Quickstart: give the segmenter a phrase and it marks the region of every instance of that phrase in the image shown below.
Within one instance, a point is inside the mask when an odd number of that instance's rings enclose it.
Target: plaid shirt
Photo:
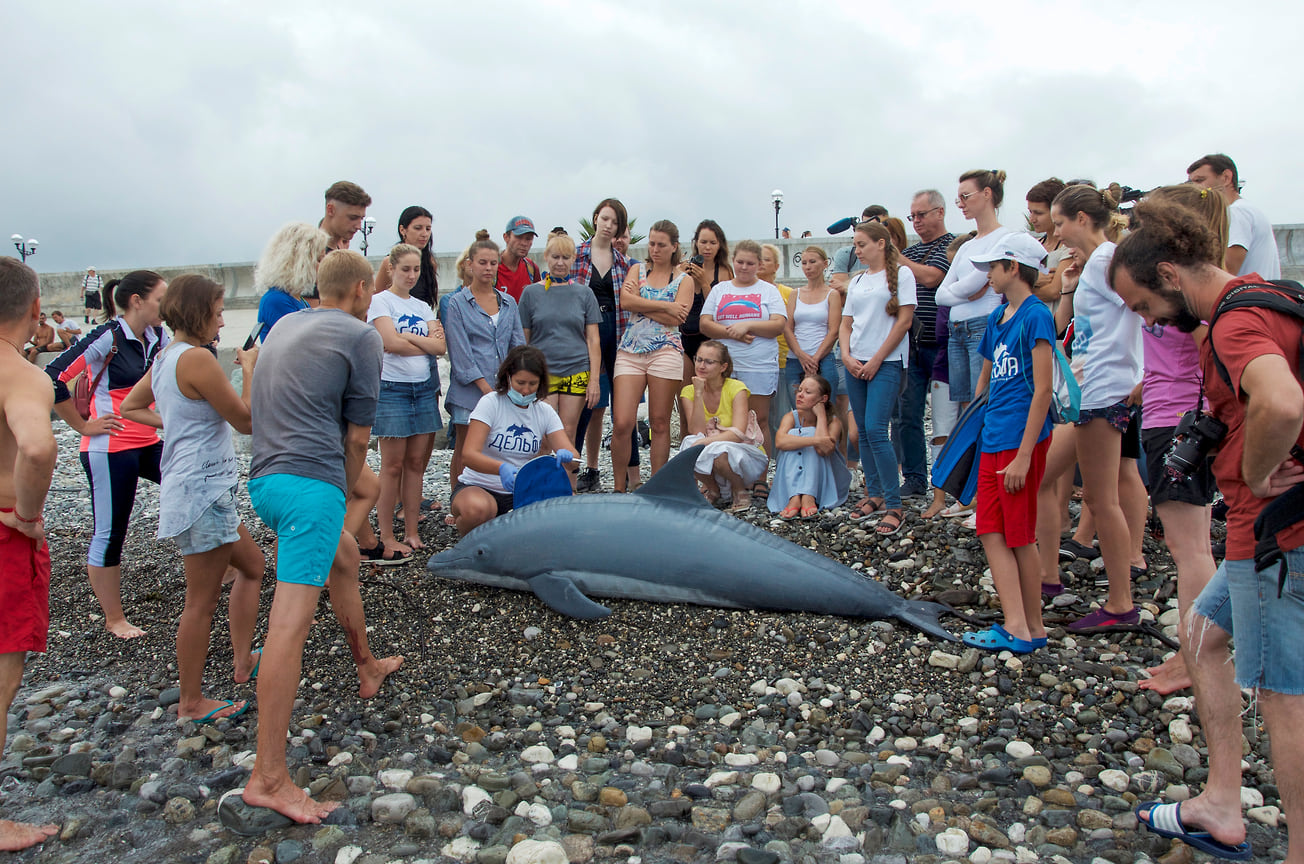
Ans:
[[[629,320],[629,313],[622,310],[620,297],[622,287],[631,265],[630,259],[614,248],[611,249],[613,263],[611,272],[616,315],[617,340],[624,332]],[[588,286],[592,275],[591,240],[582,242],[577,249],[575,262],[571,271],[571,278],[582,285]]]

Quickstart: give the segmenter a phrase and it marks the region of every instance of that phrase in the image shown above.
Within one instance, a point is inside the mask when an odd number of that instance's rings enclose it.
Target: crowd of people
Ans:
[[[90,483],[94,524],[86,568],[108,630],[123,639],[143,635],[123,610],[121,556],[139,479],[161,484],[158,536],[175,540],[185,560],[186,602],[177,635],[181,717],[205,723],[244,713],[247,703],[205,697],[200,688],[221,584],[234,580],[229,601],[234,683],[257,680],[260,716],[257,762],[243,798],[308,823],[330,811],[291,783],[284,747],[304,643],[323,586],[350,643],[363,697],[373,696],[404,658],[371,655],[358,583],[359,564],[398,564],[423,547],[419,522],[447,506],[446,522],[462,534],[512,509],[517,472],[533,457],[551,453],[579,492],[598,489],[603,410],[610,410],[612,488],[631,492],[640,478],[638,412],[646,404],[652,474],[669,460],[677,411],[683,449],[701,445],[694,470],[706,500],[742,513],[758,502],[783,519],[808,519],[846,503],[858,465],[864,491],[847,516],[887,538],[913,518],[966,517],[984,544],[1003,620],[963,639],[976,648],[1027,655],[1048,644],[1041,604],[1062,591],[1061,562],[1100,557],[1099,605],[1067,628],[1085,634],[1139,623],[1131,583],[1147,570],[1141,544],[1152,505],[1177,565],[1183,649],[1142,684],[1166,694],[1193,685],[1211,747],[1207,790],[1181,805],[1145,804],[1137,814],[1150,829],[1234,858],[1247,851],[1239,809],[1239,686],[1255,688],[1268,723],[1287,819],[1304,825],[1304,741],[1288,721],[1300,700],[1297,628],[1304,620],[1301,434],[1300,320],[1252,301],[1211,328],[1225,298],[1247,287],[1286,301],[1271,225],[1240,196],[1236,165],[1217,153],[1188,166],[1187,183],[1153,190],[1125,216],[1116,188],[1049,178],[1026,192],[1027,228],[1002,225],[1005,172],[981,168],[959,175],[955,203],[975,230],[960,238],[946,231],[946,196],[931,188],[914,195],[906,217],[919,239],[908,244],[905,223],[878,204],[865,209],[849,244],[830,258],[818,245],[802,250],[803,285],[777,285],[781,250],[746,239],[730,245],[719,223],[701,220],[684,250],[678,226],[664,218],[649,227],[645,260],[628,257],[630,216],[619,199],[605,198],[592,210],[593,235],[578,246],[562,228],[545,238],[542,269],[529,256],[538,233],[531,218],[513,216],[498,243],[482,230],[456,261],[457,285],[440,290],[432,250],[432,213],[408,206],[378,273],[349,245],[372,200],[356,183],[333,183],[319,224],[289,223],[274,235],[257,265],[258,325],[236,357],[243,374],[237,390],[210,350],[222,325],[223,289],[207,278],[134,271],[85,294],[104,321],[85,334],[59,312],[46,323],[31,270],[8,258],[0,271],[0,329],[18,354],[61,349],[42,375],[26,361],[13,369],[3,408],[0,553],[32,572],[31,584],[2,586],[12,607],[31,611],[2,635],[0,667],[6,709],[21,678],[23,651],[44,649],[49,567],[40,514],[54,461],[50,410],[81,434],[81,463]],[[971,402],[983,407],[976,498],[969,506],[930,486],[930,464]],[[276,588],[264,645],[253,646],[265,557],[237,513],[233,430],[253,435],[248,491],[259,518],[276,534]],[[443,415],[454,443],[448,502],[422,497],[423,481]],[[1229,508],[1225,561],[1216,568],[1210,538],[1211,502],[1219,490]],[[1208,410],[1226,427],[1216,461],[1189,429]],[[1280,587],[1254,568],[1268,530],[1283,558]],[[4,843],[39,842],[46,829],[0,822]],[[1082,513],[1072,539],[1061,540],[1068,499],[1081,486]],[[1175,441],[1193,452],[1178,470],[1168,452]],[[371,438],[379,439],[380,474],[365,463]],[[1238,636],[1234,680],[1227,661],[1232,635]],[[446,354],[451,371],[445,392],[437,360]]]

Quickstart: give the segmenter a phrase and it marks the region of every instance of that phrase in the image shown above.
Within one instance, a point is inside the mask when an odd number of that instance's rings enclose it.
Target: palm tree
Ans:
[[[591,239],[594,233],[594,228],[591,221],[586,218],[579,218],[580,229],[580,233],[582,241],[587,241]],[[647,235],[635,233],[633,229],[636,222],[637,217],[631,217],[627,223],[631,233],[631,245],[640,243]]]

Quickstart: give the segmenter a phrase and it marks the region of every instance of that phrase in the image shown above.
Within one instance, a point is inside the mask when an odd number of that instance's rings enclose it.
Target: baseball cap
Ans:
[[[995,248],[989,253],[981,257],[972,259],[972,263],[981,270],[988,270],[993,262],[1008,260],[1033,267],[1042,273],[1048,272],[1045,263],[1047,253],[1041,243],[1030,234],[1015,232],[1002,237]]]
[[[89,266],[85,269],[89,272],[95,271],[97,269],[93,266]]]
[[[533,223],[528,217],[522,216],[517,216],[508,221],[505,233],[521,236],[528,234],[533,234],[537,236],[538,233]]]

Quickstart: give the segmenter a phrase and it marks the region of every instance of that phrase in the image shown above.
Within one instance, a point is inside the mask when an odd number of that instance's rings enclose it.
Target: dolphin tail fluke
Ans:
[[[611,610],[585,596],[572,579],[563,572],[547,572],[528,578],[528,584],[537,596],[549,607],[560,614],[585,620],[605,617],[611,614]]]
[[[952,642],[959,642],[960,640],[940,625],[939,620],[941,615],[952,611],[939,603],[905,600],[901,609],[893,613],[893,617],[906,623],[924,633]]]

